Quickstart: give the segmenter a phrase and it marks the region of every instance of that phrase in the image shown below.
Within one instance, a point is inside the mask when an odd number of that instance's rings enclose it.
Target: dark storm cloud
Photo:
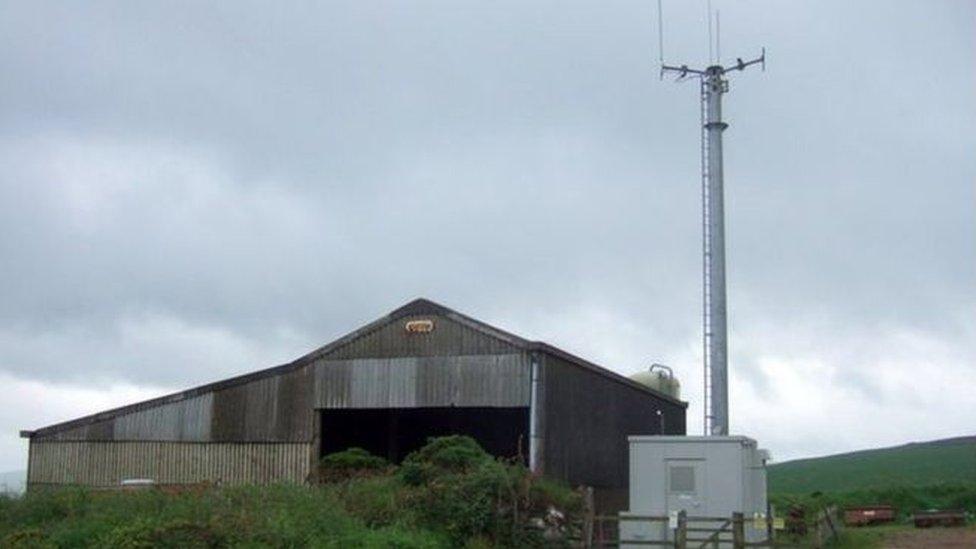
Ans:
[[[0,5],[0,114],[0,258],[0,370],[25,379],[179,387],[288,360],[420,294],[629,371],[651,356],[674,361],[695,397],[700,290],[697,83],[659,82],[656,70],[655,7],[650,2],[384,3],[31,3]],[[974,84],[967,70],[974,65],[973,10],[969,3],[715,3],[722,8],[723,52],[747,57],[769,46],[769,71],[735,74],[726,103],[729,246],[733,344],[742,377],[758,394],[778,389],[763,356],[814,361],[842,359],[864,369],[850,342],[892,330],[916,331],[949,342],[969,339],[976,296]],[[705,42],[699,5],[666,1],[668,59],[702,60]],[[849,382],[869,397],[890,389],[856,376]],[[833,357],[822,340],[839,336],[849,347]]]

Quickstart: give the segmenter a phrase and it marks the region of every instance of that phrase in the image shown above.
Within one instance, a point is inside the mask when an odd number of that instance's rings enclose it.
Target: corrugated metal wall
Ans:
[[[209,440],[212,416],[213,392],[196,397],[156,406],[121,415],[116,418],[97,422],[57,433],[50,438],[58,440],[143,440],[174,441],[204,441]]]
[[[520,351],[518,347],[500,339],[491,337],[459,321],[436,315],[414,315],[397,319],[368,333],[329,353],[329,358],[339,359],[372,357],[380,358],[419,356],[476,355],[516,353]],[[432,319],[435,323],[432,331],[428,333],[409,333],[404,329],[407,321]]]
[[[121,416],[116,419],[114,427],[114,438],[118,440],[193,441],[204,441],[209,440],[212,416],[213,393]]]
[[[321,361],[316,365],[315,384],[315,406],[321,408],[385,408],[463,406],[486,407],[516,407],[529,405],[530,368],[527,356],[522,354],[472,356],[383,358]]]
[[[47,442],[33,442],[31,446],[28,483],[32,486],[50,484],[107,487],[119,486],[123,479],[140,478],[152,479],[159,484],[179,484],[209,481],[230,485],[249,484],[264,484],[287,481],[304,482],[309,474],[312,446],[306,443],[219,443],[51,441]]]
[[[313,371],[311,365],[283,374],[258,380],[219,391],[214,396],[211,441],[309,441],[313,435]]]

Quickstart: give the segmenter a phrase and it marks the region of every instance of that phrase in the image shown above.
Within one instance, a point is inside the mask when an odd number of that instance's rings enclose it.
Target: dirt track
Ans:
[[[894,532],[884,538],[883,547],[887,549],[922,549],[961,548],[969,549],[976,548],[976,529],[971,528],[934,528],[909,530]]]

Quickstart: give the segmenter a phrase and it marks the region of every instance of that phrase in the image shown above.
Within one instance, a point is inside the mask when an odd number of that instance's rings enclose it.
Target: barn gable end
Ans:
[[[683,434],[686,404],[547,344],[524,339],[421,298],[287,364],[212,383],[177,393],[22,433],[29,440],[28,486],[75,484],[91,486],[117,486],[126,478],[149,478],[159,483],[214,482],[228,484],[306,481],[322,454],[357,445],[397,461],[434,435],[462,433],[475,437],[488,451],[501,457],[520,459],[536,471],[613,493],[621,490],[626,479],[626,436],[637,434]]]

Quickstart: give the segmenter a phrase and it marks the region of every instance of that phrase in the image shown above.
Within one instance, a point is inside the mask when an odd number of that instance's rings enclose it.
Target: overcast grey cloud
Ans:
[[[0,470],[23,466],[26,450],[15,431],[287,361],[421,295],[531,338],[543,339],[627,374],[658,360],[672,364],[684,382],[692,430],[700,424],[700,206],[697,84],[658,81],[654,2],[380,2],[262,3],[0,2],[0,312],[0,375],[9,405],[0,412]],[[976,409],[976,133],[976,6],[969,2],[714,2],[722,11],[722,54],[750,56],[768,47],[768,71],[735,75],[726,104],[733,431],[757,436],[781,458],[971,433]],[[700,62],[707,54],[702,2],[665,1],[665,54],[674,61]]]

